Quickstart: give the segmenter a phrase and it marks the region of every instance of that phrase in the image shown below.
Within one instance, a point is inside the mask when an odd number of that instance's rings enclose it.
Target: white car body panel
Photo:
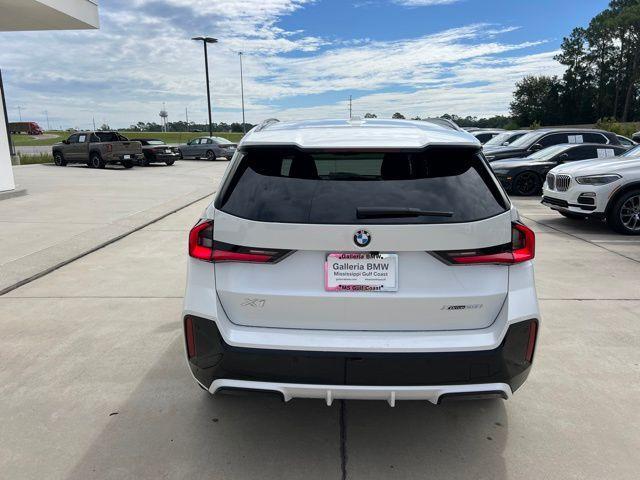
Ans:
[[[313,330],[242,326],[232,323],[225,314],[215,290],[214,265],[190,258],[188,262],[187,288],[184,301],[183,315],[196,315],[215,322],[225,342],[233,347],[255,348],[279,350],[306,350],[310,351],[399,353],[473,351],[492,350],[501,344],[509,325],[533,318],[541,319],[534,280],[533,262],[527,262],[509,267],[509,285],[508,300],[490,326],[473,330],[423,331],[369,331]]]
[[[215,266],[216,286],[219,298],[228,317],[237,325],[269,327],[338,330],[459,330],[483,328],[493,323],[505,300],[508,288],[508,267],[492,265],[449,266],[426,252],[455,249],[461,250],[509,243],[511,236],[511,215],[509,211],[490,219],[466,224],[395,225],[305,225],[253,222],[215,211],[215,239],[232,244],[296,250],[292,254],[277,264],[222,263]],[[324,264],[327,254],[334,252],[362,252],[398,253],[398,292],[327,292],[324,287]],[[353,244],[353,234],[364,227],[372,233],[372,241],[367,247],[358,249]],[[479,307],[475,309],[447,310],[451,305]],[[247,299],[258,299],[260,307],[248,305]]]

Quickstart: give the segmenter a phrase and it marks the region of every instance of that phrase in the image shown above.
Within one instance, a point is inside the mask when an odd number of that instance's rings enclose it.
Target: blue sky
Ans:
[[[244,51],[247,120],[254,123],[273,116],[283,119],[343,117],[348,113],[348,96],[353,95],[354,114],[374,113],[387,117],[398,111],[408,116],[433,116],[448,113],[484,116],[507,113],[514,83],[527,74],[562,74],[562,67],[553,60],[563,37],[604,9],[608,2],[592,0],[537,1],[477,0],[101,0],[100,5],[101,29],[96,31],[3,33],[0,66],[3,72],[10,120],[18,120],[18,105],[24,120],[34,120],[46,126],[44,111],[48,111],[51,126],[89,128],[93,119],[121,128],[137,121],[159,121],[158,113],[164,101],[171,120],[184,119],[187,108],[190,119],[202,122],[207,118],[202,49],[189,37],[202,34],[218,37],[220,43],[210,48],[214,121],[237,121],[241,120],[238,50]]]

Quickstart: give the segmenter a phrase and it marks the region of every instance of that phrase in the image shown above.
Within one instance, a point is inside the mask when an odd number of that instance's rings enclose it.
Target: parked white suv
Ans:
[[[235,389],[276,393],[287,401],[295,397],[320,398],[331,404],[334,399],[380,399],[393,406],[397,400],[427,400],[437,404],[446,397],[477,396],[508,398],[525,380],[531,367],[540,317],[533,276],[534,233],[522,223],[482,155],[480,143],[471,135],[444,123],[375,120],[290,122],[268,122],[251,130],[240,143],[215,199],[189,234],[189,265],[183,316],[187,361],[196,381],[210,393]]]
[[[621,234],[640,235],[640,147],[637,147],[618,157],[595,160],[588,160],[563,164],[551,170],[547,175],[543,190],[542,203],[568,218],[583,219],[588,217],[605,218],[610,227]]]

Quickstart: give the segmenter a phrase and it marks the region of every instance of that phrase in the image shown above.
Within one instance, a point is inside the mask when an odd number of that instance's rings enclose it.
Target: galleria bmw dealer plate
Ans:
[[[345,253],[330,253],[325,263],[325,290],[330,291],[350,291],[393,292],[398,290],[397,274],[398,264],[398,256],[393,254]]]

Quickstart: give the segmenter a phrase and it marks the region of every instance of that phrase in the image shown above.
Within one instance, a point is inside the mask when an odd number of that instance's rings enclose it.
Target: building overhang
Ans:
[[[99,27],[98,6],[96,0],[0,0],[0,31],[58,30],[94,29]]]

